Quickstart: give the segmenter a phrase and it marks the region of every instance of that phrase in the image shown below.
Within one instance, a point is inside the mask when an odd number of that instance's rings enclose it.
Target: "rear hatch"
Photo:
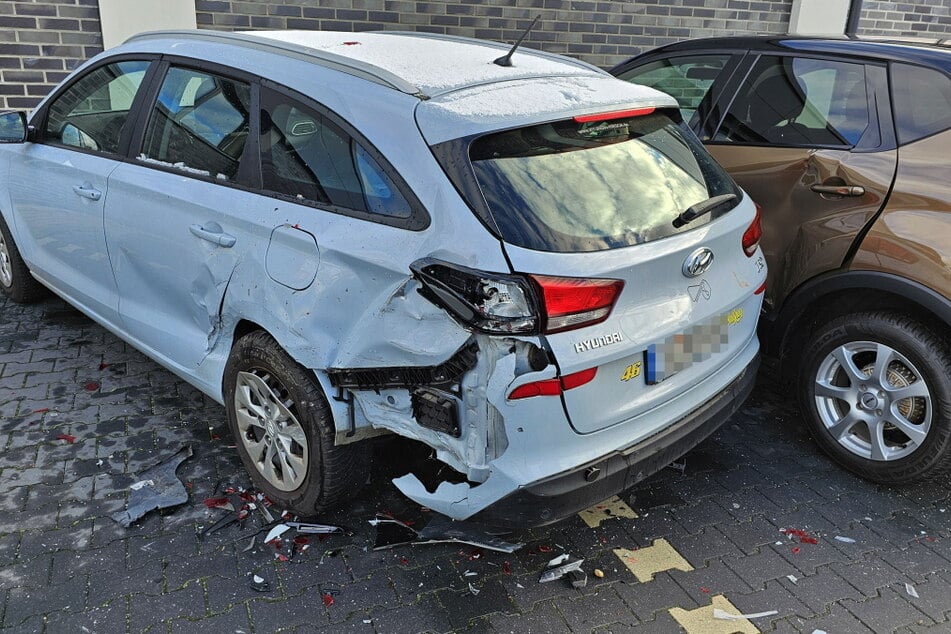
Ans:
[[[546,316],[545,336],[563,382],[562,400],[574,430],[587,434],[631,419],[673,399],[726,366],[753,338],[761,297],[756,293],[765,278],[765,265],[755,244],[754,207],[681,122],[677,111],[648,108],[583,116],[484,135],[472,141],[468,156],[483,199],[472,204],[483,209],[487,223],[503,241],[514,272],[532,276]],[[674,219],[690,208],[704,212],[682,226],[675,226]],[[674,421],[644,422],[649,427],[660,427]]]

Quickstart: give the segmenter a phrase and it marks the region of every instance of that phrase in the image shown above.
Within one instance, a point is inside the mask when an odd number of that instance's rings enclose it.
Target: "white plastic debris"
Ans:
[[[905,587],[906,593],[910,596],[914,598],[920,598],[920,597],[916,590],[914,586],[906,582]]]
[[[824,630],[818,629],[814,629],[811,634],[829,634]]]
[[[794,575],[790,574],[785,577],[791,582],[795,584],[799,583],[798,582],[798,578]]]
[[[363,623],[366,624],[372,624],[372,620],[370,619],[363,619]]]
[[[274,540],[279,538],[284,533],[290,529],[290,527],[284,524],[278,524],[269,531],[263,543],[270,543]]]
[[[555,567],[567,562],[570,556],[566,553],[552,559],[548,563],[548,567]]]
[[[479,574],[475,572],[470,570],[468,570],[463,573],[463,576],[467,577],[471,577],[476,576]]]
[[[778,611],[774,610],[748,614],[733,614],[725,611],[718,608],[714,608],[713,615],[715,619],[724,620],[747,620],[772,616],[778,614]]]
[[[475,587],[472,583],[468,583],[468,588],[472,595],[478,595],[481,591]]]
[[[840,542],[847,543],[856,543],[856,540],[852,538],[843,536],[838,536],[838,535],[834,537],[834,539]]]
[[[155,485],[153,480],[143,480],[132,484],[129,488],[134,491],[139,490],[147,486],[151,487]]]
[[[257,575],[253,575],[253,581],[258,584],[262,583],[264,582],[264,578]]]
[[[741,508],[739,504],[734,502],[732,505],[733,508],[735,509],[739,509]]]

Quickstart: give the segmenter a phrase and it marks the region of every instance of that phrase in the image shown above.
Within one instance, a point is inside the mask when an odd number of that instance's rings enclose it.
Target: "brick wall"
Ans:
[[[867,35],[908,36],[934,38],[951,38],[951,0],[915,0],[915,2],[898,2],[874,0],[864,0],[862,16],[859,25],[859,33]]]
[[[0,0],[0,108],[31,108],[74,68],[103,49],[99,19],[98,0],[58,0],[54,1],[26,0]]]
[[[225,30],[248,29],[311,29],[353,31],[389,29],[444,33],[504,41],[515,40],[537,14],[543,18],[526,40],[530,46],[577,57],[602,67],[609,67],[641,51],[686,38],[753,32],[786,33],[792,0],[646,0],[624,1],[542,0],[472,0],[464,1],[430,0],[417,2],[408,0],[290,0],[263,2],[229,0],[196,0],[198,27]]]

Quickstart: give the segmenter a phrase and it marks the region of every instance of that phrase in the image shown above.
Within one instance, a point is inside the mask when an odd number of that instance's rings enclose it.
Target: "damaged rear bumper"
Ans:
[[[700,407],[679,421],[660,432],[630,447],[612,453],[578,467],[520,488],[474,515],[472,520],[486,524],[515,527],[534,527],[553,523],[621,492],[660,470],[696,446],[720,427],[747,399],[753,388],[760,359],[758,355],[735,380]]]

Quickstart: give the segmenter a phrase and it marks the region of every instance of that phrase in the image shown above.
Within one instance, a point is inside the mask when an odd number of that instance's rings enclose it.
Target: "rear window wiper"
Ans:
[[[698,217],[709,213],[715,209],[736,200],[736,195],[731,193],[715,196],[703,201],[696,203],[685,210],[672,221],[673,227],[679,228],[687,224]]]

